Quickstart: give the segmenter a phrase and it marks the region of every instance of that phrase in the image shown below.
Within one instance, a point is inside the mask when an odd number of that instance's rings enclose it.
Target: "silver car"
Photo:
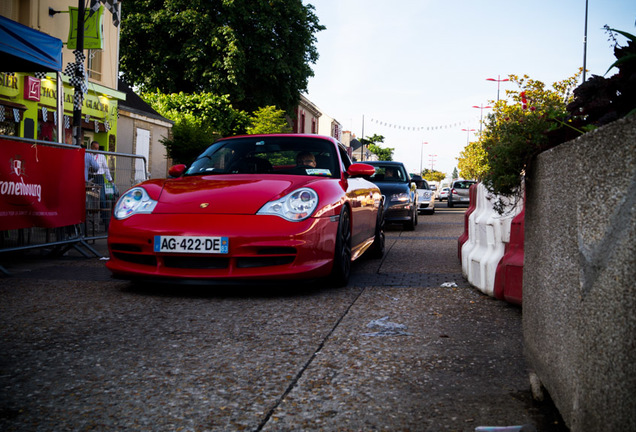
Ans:
[[[450,189],[449,187],[445,187],[437,191],[437,199],[440,201],[447,199],[450,191]]]
[[[478,182],[471,180],[457,180],[452,183],[451,189],[448,196],[448,207],[451,208],[458,204],[464,204],[468,205],[470,203],[469,192],[469,187]]]
[[[431,188],[427,181],[420,176],[416,175],[411,175],[411,179],[415,182],[418,199],[418,213],[422,214],[424,213],[431,214],[435,214],[435,192]]]

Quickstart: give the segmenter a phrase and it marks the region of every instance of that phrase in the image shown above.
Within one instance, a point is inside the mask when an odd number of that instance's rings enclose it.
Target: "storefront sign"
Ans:
[[[40,101],[41,84],[41,80],[37,78],[30,76],[24,76],[24,99],[32,101]]]
[[[91,16],[90,14],[91,10],[85,10],[84,31],[84,49],[104,49],[103,26],[103,15],[104,9],[102,5],[98,11]],[[77,35],[78,13],[78,8],[74,7],[69,7],[70,24],[69,33],[67,44],[68,49],[73,50],[77,48]]]
[[[85,207],[84,148],[70,149],[0,139],[0,231],[15,229],[35,227],[53,228],[77,224],[85,220]]]
[[[11,97],[16,97],[19,93],[19,84],[17,75],[11,75],[5,72],[0,72],[0,94]]]

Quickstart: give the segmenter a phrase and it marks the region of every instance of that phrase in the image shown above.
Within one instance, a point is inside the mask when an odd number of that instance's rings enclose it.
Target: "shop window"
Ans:
[[[93,79],[97,81],[102,81],[102,51],[94,50],[89,50],[88,63],[87,67],[88,71],[88,77]]]
[[[8,102],[3,102],[0,106],[0,135],[15,136],[20,136],[20,125],[24,118],[25,106]]]
[[[15,123],[11,121],[3,121],[1,122],[0,123],[0,135],[15,136],[17,136],[18,132],[18,124]]]

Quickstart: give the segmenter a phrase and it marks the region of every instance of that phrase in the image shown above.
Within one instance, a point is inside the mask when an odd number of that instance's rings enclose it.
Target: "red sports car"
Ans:
[[[189,280],[226,282],[272,279],[309,279],[327,277],[340,286],[348,282],[352,262],[368,250],[377,258],[384,254],[383,198],[377,186],[366,179],[375,172],[371,165],[351,162],[344,146],[334,139],[318,135],[278,134],[237,136],[216,141],[189,166],[177,165],[170,169],[171,178],[147,180],[122,194],[113,211],[108,238],[110,259],[106,264],[115,277],[134,280],[165,279],[174,281]]]

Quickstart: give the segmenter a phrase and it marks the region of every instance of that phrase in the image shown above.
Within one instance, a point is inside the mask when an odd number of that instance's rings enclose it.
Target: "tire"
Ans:
[[[330,281],[335,285],[339,287],[346,286],[349,280],[351,271],[351,259],[352,255],[351,248],[351,237],[350,214],[348,208],[344,207],[340,215],[337,234],[334,254],[332,271],[330,277]]]
[[[416,224],[417,226],[417,212],[415,209],[412,213],[410,220],[404,223],[404,229],[410,231],[416,230],[415,229]]]
[[[373,258],[379,259],[383,257],[385,252],[385,244],[384,221],[384,207],[382,202],[379,208],[376,222],[374,242],[370,249],[370,256]]]

